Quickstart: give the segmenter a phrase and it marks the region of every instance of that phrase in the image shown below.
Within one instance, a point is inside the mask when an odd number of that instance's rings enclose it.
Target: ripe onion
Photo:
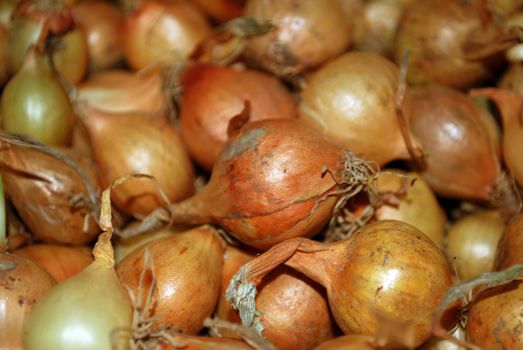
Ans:
[[[88,106],[84,109],[85,115],[84,120],[88,129],[93,148],[94,157],[98,167],[101,186],[106,188],[116,179],[130,173],[139,173],[151,175],[155,178],[158,185],[164,192],[170,202],[177,202],[193,194],[194,190],[194,171],[190,160],[174,128],[163,114],[150,115],[141,113],[110,114]],[[132,215],[146,215],[158,207],[166,204],[154,182],[149,179],[133,179],[118,187],[113,193],[114,205],[125,213]]]
[[[153,297],[155,301],[153,305],[138,305],[149,311],[154,318],[153,330],[161,324],[165,324],[171,327],[181,329],[183,333],[196,334],[202,329],[204,319],[210,316],[215,307],[218,296],[223,253],[223,243],[217,231],[210,226],[203,226],[163,239],[154,241],[136,250],[123,259],[117,266],[118,277],[122,283],[130,288],[134,294],[139,293],[139,289],[150,290],[152,282],[156,282]],[[144,253],[146,249],[150,255],[154,269],[154,276],[149,273],[145,275],[144,284],[140,286],[140,279],[144,266]]]
[[[180,346],[175,346],[165,343],[163,343],[154,349],[157,350],[175,350],[179,349],[188,350],[232,350],[230,349],[239,350],[253,350],[255,349],[244,342],[236,339],[221,338],[202,336],[193,336],[182,334],[175,334],[173,338],[180,343]]]
[[[66,91],[62,86],[45,61],[46,57],[39,54],[33,49],[28,55],[24,65],[12,79],[6,84],[1,97],[1,109],[3,128],[6,132],[28,136],[43,143],[54,146],[66,146],[70,144],[74,122],[74,113]]]
[[[85,269],[93,260],[90,249],[84,246],[78,247],[73,247],[51,244],[34,244],[17,249],[14,251],[17,255],[22,256],[32,261],[46,270],[57,282],[61,282],[77,274]]]
[[[152,1],[145,1],[132,13],[125,18],[123,30],[123,49],[125,58],[130,67],[135,70],[152,67],[159,64],[168,64],[187,59],[200,41],[211,33],[211,29],[203,14],[191,2],[183,0],[177,1],[156,0]]]
[[[265,275],[277,266],[283,263],[305,274],[326,288],[330,307],[336,321],[345,334],[364,334],[374,336],[379,335],[379,324],[382,319],[412,330],[412,347],[418,346],[428,339],[431,333],[431,323],[433,314],[444,293],[452,284],[450,271],[443,255],[430,239],[411,225],[390,219],[365,226],[351,235],[347,240],[326,244],[302,238],[290,239],[275,246],[255,259],[242,266],[233,278],[227,291],[227,298],[239,311],[244,325],[252,326],[260,333],[263,329],[263,325],[260,321],[260,316],[256,314],[254,306],[256,287]]]
[[[495,261],[495,270],[500,271],[508,268],[514,265],[523,263],[523,214],[521,213],[513,218],[508,224],[498,243]]]
[[[172,228],[167,229],[162,229],[155,231],[149,232],[138,236],[132,237],[128,239],[117,239],[113,245],[115,253],[115,260],[117,264],[124,258],[131,253],[141,247],[153,241],[154,241],[172,236],[175,233],[180,231]]]
[[[492,271],[494,266],[494,260],[496,253],[496,249],[499,240],[505,228],[505,222],[499,211],[482,211],[463,217],[453,224],[449,230],[446,245],[446,251],[451,262],[455,267],[459,277],[465,280],[476,276],[482,273]]]
[[[239,70],[230,68],[206,65],[195,65],[184,72],[182,78],[182,85],[183,91],[180,118],[180,135],[192,157],[206,170],[211,170],[214,162],[223,148],[228,137],[227,132],[228,125],[231,119],[242,112],[245,100],[250,103],[250,121],[263,119],[290,118],[295,116],[295,104],[292,97],[285,87],[275,77],[253,70]]]
[[[349,52],[326,64],[310,76],[305,87],[301,93],[301,102],[299,106],[299,116],[311,124],[315,126],[332,139],[351,150],[365,159],[382,165],[396,159],[409,159],[410,155],[397,118],[396,105],[396,94],[399,82],[399,70],[394,63],[375,53]],[[404,113],[408,113],[408,106],[405,106]]]
[[[122,46],[123,13],[119,7],[107,1],[99,1],[88,0],[86,1],[78,1],[72,4],[72,13],[76,23],[84,30],[87,41],[89,61],[89,70],[92,72],[107,69],[115,66],[123,57]]]
[[[377,350],[381,348],[376,344],[376,342],[374,338],[370,336],[352,334],[348,335],[342,336],[329,340],[314,348],[314,350],[340,350],[344,349],[357,350]]]
[[[260,22],[270,21],[276,28],[265,35],[250,38],[247,44],[245,55],[250,62],[278,76],[292,76],[318,66],[342,53],[352,41],[352,31],[351,24],[345,17],[341,6],[338,0],[300,0],[283,1],[275,0],[248,0],[244,10],[244,16],[253,18]]]
[[[153,229],[167,222],[190,224],[213,223],[219,224],[240,241],[255,248],[264,249],[292,237],[310,237],[319,232],[330,219],[338,201],[343,201],[361,191],[370,192],[375,173],[371,166],[348,151],[330,142],[313,128],[294,118],[253,121],[244,125],[234,137],[230,139],[214,165],[210,180],[202,190],[187,200],[171,205],[168,214],[163,208],[153,212],[136,230],[127,230],[121,233],[124,237]]]

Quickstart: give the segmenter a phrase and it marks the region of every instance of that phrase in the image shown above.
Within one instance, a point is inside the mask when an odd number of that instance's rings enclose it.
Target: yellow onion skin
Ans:
[[[373,161],[381,165],[396,159],[406,159],[410,158],[399,124],[396,112],[396,95],[399,76],[399,70],[396,65],[378,54],[353,51],[345,54],[329,62],[308,77],[307,83],[301,94],[301,101],[298,107],[299,117],[315,127],[336,142],[351,150],[366,160]],[[408,100],[403,112],[408,112]]]
[[[191,230],[163,239],[152,242],[136,250],[124,258],[117,266],[117,272],[121,283],[128,286],[136,294],[139,288],[148,291],[152,282],[152,276],[147,274],[144,285],[140,287],[139,283],[144,264],[144,251],[148,250],[155,268],[156,286],[153,295],[155,302],[150,311],[155,318],[153,329],[162,324],[166,324],[187,334],[197,334],[203,327],[203,322],[205,318],[210,316],[216,305],[218,296],[223,254],[223,243],[217,231],[210,226],[201,226]]]
[[[35,303],[50,289],[57,283],[54,280],[47,272],[37,265],[29,260],[16,254],[4,253],[0,253],[0,263],[2,267],[0,274],[0,342],[2,349],[17,350],[23,350],[23,332],[24,326]],[[5,269],[10,264],[14,267]]]
[[[152,175],[171,202],[177,202],[190,196],[194,191],[194,170],[189,157],[176,131],[163,114],[150,115],[141,113],[112,114],[90,108],[85,120],[93,147],[93,151],[100,175],[100,182],[102,187],[106,188],[115,180],[130,173],[139,173]],[[112,197],[115,206],[125,213],[132,215],[146,215],[158,207],[166,204],[158,192],[158,187],[149,179],[133,179],[113,190]]]
[[[463,348],[447,340],[436,338],[438,337],[433,337],[419,348],[419,350],[462,350]],[[466,341],[465,336],[465,330],[460,326],[456,326],[454,330],[450,332],[451,336],[461,341]]]
[[[484,349],[493,350],[519,349],[523,348],[523,318],[522,314],[523,308],[523,286],[521,281],[517,280],[504,285],[491,288],[483,291],[475,297],[468,313],[466,332],[469,341],[480,346]]]
[[[12,21],[9,33],[8,48],[8,65],[10,74],[13,75],[22,67],[28,51],[31,46],[37,41],[43,30],[43,24],[31,20],[22,16],[16,16]]]
[[[52,73],[49,67],[45,62],[46,58],[31,50],[23,66],[19,71],[6,85],[1,95],[1,109],[3,128],[6,132],[24,135],[51,146],[69,146],[71,139],[75,118],[71,103],[65,90],[60,83],[56,75]]]
[[[439,196],[451,198],[480,200],[487,201],[491,199],[496,190],[496,184],[500,175],[500,168],[495,145],[479,114],[483,113],[470,97],[457,90],[439,85],[423,86],[411,90],[412,108],[409,117],[409,127],[414,137],[421,145],[425,154],[424,165],[420,173],[425,180]]]
[[[134,70],[153,67],[158,64],[164,63],[169,64],[187,59],[200,41],[211,33],[211,29],[204,15],[189,1],[182,0],[174,1],[157,0],[153,1],[145,1],[132,13],[124,20],[123,35],[123,50],[126,62]]]
[[[242,112],[246,100],[250,102],[250,121],[265,119],[290,118],[295,117],[296,109],[292,96],[284,86],[275,78],[267,74],[253,70],[238,70],[231,68],[206,65],[196,65],[185,71],[182,80],[183,91],[180,115],[180,135],[192,157],[206,170],[210,170],[228,138],[227,129],[231,119]]]
[[[292,76],[318,66],[345,51],[352,41],[352,30],[350,22],[345,18],[342,7],[337,0],[325,0],[321,1],[311,0],[281,0],[247,0],[243,15],[261,21],[270,21],[277,27],[268,33],[260,36],[250,38],[246,48],[245,55],[250,62],[278,76]]]
[[[482,273],[492,271],[498,242],[505,228],[505,221],[499,211],[492,210],[490,211],[482,211],[468,215],[460,219],[451,226],[448,233],[446,243],[446,251],[451,263],[455,266],[458,276],[463,280],[472,278]]]
[[[80,245],[87,243],[97,236],[100,231],[93,219],[89,219],[87,233],[83,229],[85,218],[89,213],[86,208],[73,208],[70,204],[71,198],[80,194],[87,196],[87,191],[79,175],[71,168],[62,161],[51,156],[23,147],[10,145],[3,142],[0,152],[0,161],[3,166],[3,175],[5,188],[18,213],[33,235],[39,240],[49,243]],[[93,184],[98,184],[92,161],[72,152],[68,152],[69,157],[76,161],[86,172]]]
[[[88,48],[86,36],[84,30],[78,27],[73,30],[66,33],[58,40],[57,47],[53,50],[52,57],[53,63],[60,75],[73,85],[78,83],[82,80],[88,69]]]
[[[508,268],[514,265],[523,263],[523,214],[521,212],[511,219],[503,233],[498,243],[495,261],[495,270],[500,271]]]
[[[186,229],[170,227],[171,228],[162,229],[155,231],[149,232],[133,237],[126,239],[121,238],[116,240],[114,244],[115,261],[118,263],[122,260],[128,255],[134,251],[147,244],[153,241],[165,238],[170,237],[175,233],[185,231]]]
[[[114,67],[123,58],[122,41],[123,14],[120,8],[109,2],[97,0],[86,0],[82,1],[78,1],[72,4],[72,13],[78,26],[84,29],[87,42],[89,62],[89,70],[92,72],[98,71]]]
[[[484,28],[476,7],[470,2],[447,0],[429,0],[425,1],[412,1],[405,9],[397,31],[395,42],[394,54],[396,62],[400,63],[406,49],[409,53],[409,66],[407,78],[409,84],[414,85],[426,84],[431,82],[457,88],[466,88],[491,78],[493,73],[502,61],[501,56],[486,60],[470,60],[465,58],[466,53],[464,49],[471,37],[480,33],[485,45],[488,45],[489,35],[495,32],[494,22],[490,23],[488,28]]]

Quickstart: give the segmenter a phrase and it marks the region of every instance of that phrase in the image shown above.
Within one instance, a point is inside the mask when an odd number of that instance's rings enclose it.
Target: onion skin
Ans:
[[[505,228],[505,221],[499,211],[481,211],[466,216],[455,222],[448,232],[446,246],[446,251],[457,271],[459,277],[463,280],[472,278],[482,273],[492,271],[498,242]]]
[[[510,90],[520,95],[523,95],[523,63],[513,63],[507,68],[498,84],[498,87],[503,89]]]
[[[493,350],[510,349],[519,349],[523,347],[523,318],[521,314],[523,307],[523,285],[517,280],[510,283],[485,290],[475,297],[469,312],[466,332],[469,340],[485,349]]]
[[[396,112],[396,95],[399,78],[399,71],[395,64],[375,53],[355,52],[347,53],[329,62],[312,74],[308,79],[307,84],[301,93],[301,101],[299,105],[299,116],[308,123],[316,127],[330,138],[359,155],[364,159],[383,165],[395,159],[410,159],[405,141],[401,132]],[[404,109],[404,114],[408,113],[408,97]]]
[[[190,350],[232,350],[230,349],[239,350],[253,350],[253,348],[242,341],[235,339],[222,338],[198,336],[192,336],[181,334],[175,335],[175,339],[186,345],[181,347],[172,346],[164,343],[161,345],[155,348],[155,350],[175,350],[179,349]]]
[[[16,350],[20,350],[24,349],[22,345],[23,328],[35,302],[39,300],[41,296],[54,286],[56,282],[53,279],[47,272],[32,262],[25,258],[14,254],[0,253],[0,264],[14,264],[14,269],[0,270],[0,327],[2,330],[0,333],[0,343],[4,349]]]
[[[23,247],[14,251],[15,254],[22,256],[32,261],[44,269],[59,283],[77,274],[85,269],[93,260],[89,247],[72,247],[50,244],[36,244]]]
[[[523,263],[523,215],[521,213],[517,215],[509,222],[498,243],[495,261],[495,270],[500,271],[508,268],[516,264]]]
[[[62,36],[59,41],[58,46],[53,52],[52,59],[57,70],[69,83],[74,85],[78,83],[82,80],[88,69],[88,49],[86,36],[84,30],[81,28],[76,28]]]
[[[85,1],[78,1],[72,4],[72,13],[78,26],[84,29],[87,41],[89,61],[89,70],[92,72],[98,71],[114,67],[123,58],[122,39],[123,14],[120,8],[106,1],[98,1],[89,0]]]
[[[136,295],[143,266],[144,250],[148,250],[155,268],[156,286],[154,293],[155,304],[151,314],[156,318],[153,324],[153,328],[161,324],[166,324],[174,328],[178,328],[187,334],[197,334],[203,327],[203,322],[205,318],[210,316],[215,307],[218,296],[223,253],[223,242],[215,229],[209,226],[202,226],[165,239],[154,241],[136,250],[123,259],[117,266],[117,272],[121,283],[128,286]],[[153,277],[148,273],[145,280],[144,291],[148,291]]]
[[[7,63],[8,49],[8,32],[7,28],[0,24],[0,87],[8,80],[9,74]]]
[[[423,177],[436,193],[444,197],[488,201],[493,196],[500,172],[500,168],[496,153],[495,145],[480,118],[478,113],[484,113],[474,103],[471,98],[456,90],[442,86],[433,85],[411,90],[412,108],[409,118],[409,125],[413,136],[422,146],[426,154],[424,167],[421,173]],[[437,130],[437,132],[428,132],[428,130]]]
[[[409,49],[409,68],[407,78],[409,84],[414,85],[426,84],[431,82],[457,88],[466,88],[492,77],[492,73],[501,61],[500,57],[488,60],[466,60],[464,48],[474,34],[481,33],[482,45],[488,45],[489,39],[495,32],[501,30],[491,23],[487,29],[482,26],[481,19],[474,5],[469,2],[449,0],[430,0],[428,1],[412,1],[405,9],[397,31],[394,53],[396,62],[401,62],[405,50]]]
[[[200,8],[214,19],[220,22],[225,22],[242,15],[243,7],[246,0],[193,0]]]
[[[245,55],[250,62],[278,76],[292,76],[318,66],[346,50],[352,39],[352,31],[350,22],[346,20],[341,6],[337,0],[325,0],[321,1],[309,0],[269,0],[248,0],[244,10],[244,16],[253,18],[259,21],[271,21],[277,28],[264,35],[250,38],[246,48]]]
[[[128,64],[132,69],[137,70],[148,68],[161,63],[171,64],[176,61],[187,59],[200,41],[211,33],[210,27],[202,13],[188,1],[145,1],[131,14],[124,20],[123,35],[123,49],[125,58]]]
[[[100,231],[93,219],[90,218],[88,232],[83,232],[84,219],[88,212],[86,208],[72,208],[69,202],[72,197],[81,194],[87,195],[87,191],[79,175],[62,161],[40,152],[2,142],[2,148],[0,152],[0,161],[4,167],[2,173],[6,190],[18,213],[31,232],[37,239],[47,243],[53,243],[79,245],[85,244],[97,236]],[[86,172],[94,186],[98,184],[92,161],[72,152],[66,152],[68,156],[77,162]]]
[[[43,23],[36,23],[27,18],[17,16],[12,20],[8,43],[8,65],[10,74],[13,75],[21,68],[25,59],[27,53],[31,45],[35,43],[43,31]]]
[[[99,170],[101,187],[107,188],[116,179],[130,173],[140,173],[152,175],[171,202],[177,202],[192,195],[194,191],[194,171],[190,160],[174,128],[163,114],[148,115],[141,113],[111,114],[89,107],[84,120],[88,128],[95,158]],[[112,197],[115,206],[125,213],[132,215],[146,215],[158,207],[166,204],[159,194],[158,189],[150,179],[133,179],[113,190]]]
[[[180,135],[192,157],[206,170],[210,170],[228,138],[227,129],[230,120],[243,111],[245,101],[250,101],[250,121],[265,119],[286,118],[296,117],[295,104],[291,95],[283,85],[274,77],[254,70],[238,70],[230,68],[206,65],[196,65],[185,71],[182,78],[183,96],[180,117]]]
[[[157,231],[149,232],[138,236],[132,237],[128,239],[121,239],[117,240],[114,244],[115,258],[116,263],[118,263],[122,260],[128,255],[134,251],[147,244],[153,241],[169,237],[178,232],[182,232],[182,229],[178,230],[174,228],[167,229],[161,229]]]
[[[163,90],[163,81],[161,75],[156,72],[145,74],[134,73],[122,70],[106,70],[92,75],[85,81],[80,84],[77,89],[77,103],[85,102],[91,106],[109,113],[129,113],[133,112],[144,113],[158,113],[166,108],[166,102]]]
[[[320,345],[313,349],[316,350],[340,350],[344,349],[349,350],[377,350],[381,348],[374,344],[376,343],[374,338],[370,336],[362,335],[351,334],[335,338],[324,342]]]
[[[20,0],[5,0],[0,3],[0,26],[2,26],[6,28],[9,28],[11,24],[12,20],[12,15],[16,7],[16,3]]]

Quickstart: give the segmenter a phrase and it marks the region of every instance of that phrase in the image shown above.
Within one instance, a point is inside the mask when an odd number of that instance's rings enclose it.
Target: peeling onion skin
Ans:
[[[155,302],[152,316],[156,318],[153,328],[161,324],[166,324],[174,328],[180,329],[186,334],[197,334],[203,327],[203,320],[211,315],[216,305],[218,297],[223,255],[223,243],[217,231],[210,226],[202,226],[164,239],[154,241],[134,251],[124,258],[117,266],[116,270],[121,283],[130,287],[136,295],[138,289],[139,281],[144,265],[143,261],[144,251],[148,249],[155,268],[156,286],[154,293]],[[151,274],[147,272],[143,289],[148,292],[152,279]]]
[[[484,349],[493,350],[519,349],[523,348],[523,285],[521,281],[517,280],[504,285],[491,288],[484,291],[475,297],[469,311],[466,331],[468,338],[471,342],[480,346]]]
[[[240,114],[244,108],[245,100],[250,102],[250,121],[265,119],[290,118],[295,117],[296,109],[294,101],[288,90],[273,76],[253,70],[239,70],[232,68],[204,65],[197,65],[189,68],[182,74],[183,97],[180,114],[180,135],[193,159],[206,170],[210,170],[228,138],[227,129],[230,120],[235,116]]]
[[[315,127],[337,143],[351,150],[366,160],[375,162],[381,166],[393,160],[410,158],[405,141],[401,132],[396,112],[396,95],[399,78],[399,70],[395,64],[378,54],[353,51],[345,54],[327,63],[309,76],[305,87],[301,92],[301,101],[298,107],[300,119]],[[409,99],[407,94],[403,113],[407,114],[409,109]]]
[[[509,222],[498,243],[495,261],[495,270],[498,271],[504,270],[516,264],[523,263],[523,214],[521,213],[517,215]]]
[[[248,61],[278,76],[288,77],[318,66],[346,50],[352,40],[352,32],[351,23],[345,18],[343,9],[337,0],[324,0],[320,1],[312,0],[247,0],[243,15],[261,21],[270,20],[277,28],[262,36],[250,38],[246,48],[245,55]]]
[[[13,270],[0,270],[0,343],[3,349],[16,350],[23,350],[23,328],[35,302],[50,289],[56,284],[55,280],[43,269],[24,257],[8,253],[0,253],[0,262],[2,265],[11,263],[15,265]]]
[[[487,201],[493,196],[500,172],[500,168],[494,143],[479,116],[480,111],[471,98],[457,90],[442,86],[433,85],[411,89],[412,107],[409,117],[409,126],[413,136],[421,145],[426,156],[424,166],[421,172],[422,176],[438,195],[449,198],[468,199]]]

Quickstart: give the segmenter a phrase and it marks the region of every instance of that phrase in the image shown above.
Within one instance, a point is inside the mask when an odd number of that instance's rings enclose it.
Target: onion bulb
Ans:
[[[495,270],[500,271],[506,269],[514,265],[523,263],[523,214],[521,213],[513,218],[508,224],[501,237],[498,243],[495,261]]]
[[[244,325],[253,327],[263,335],[263,325],[260,315],[255,312],[255,301],[256,287],[271,270],[283,263],[303,273],[326,288],[330,307],[336,321],[344,333],[378,336],[380,323],[384,320],[412,331],[412,348],[421,345],[431,334],[432,317],[443,295],[452,283],[450,270],[443,255],[430,239],[411,225],[390,219],[365,226],[351,235],[348,239],[327,244],[302,238],[293,238],[274,246],[266,252],[242,266],[236,275],[232,278],[226,296],[233,306],[239,310]]]
[[[510,90],[518,94],[523,95],[523,63],[512,63],[506,70],[498,83],[498,87],[505,89]]]
[[[241,16],[245,0],[194,0],[193,2],[202,8],[202,10],[212,17],[214,19],[220,22],[225,22],[237,17]]]
[[[74,85],[80,82],[86,73],[88,68],[88,48],[85,33],[83,29],[78,27],[66,33],[57,40],[52,49],[52,61],[58,72],[65,80]]]
[[[113,250],[110,242],[112,231],[109,189],[103,193],[102,206],[101,225],[104,232],[100,235],[93,251],[95,260],[85,270],[73,277],[57,285],[44,295],[33,309],[27,322],[24,337],[24,350],[50,350],[93,349],[101,350],[128,349],[128,340],[118,334],[118,330],[127,330],[131,328],[132,308],[127,293],[118,280],[114,267],[114,261]]]
[[[245,55],[250,62],[278,76],[290,76],[298,74],[320,65],[344,52],[352,41],[352,31],[351,24],[345,17],[341,6],[338,0],[292,0],[288,1],[270,0],[248,0],[244,10],[244,16],[253,18],[260,22],[270,21],[276,28],[265,35],[250,38],[247,44]]]
[[[9,74],[7,63],[8,49],[8,31],[6,27],[0,24],[0,87],[8,80]]]

